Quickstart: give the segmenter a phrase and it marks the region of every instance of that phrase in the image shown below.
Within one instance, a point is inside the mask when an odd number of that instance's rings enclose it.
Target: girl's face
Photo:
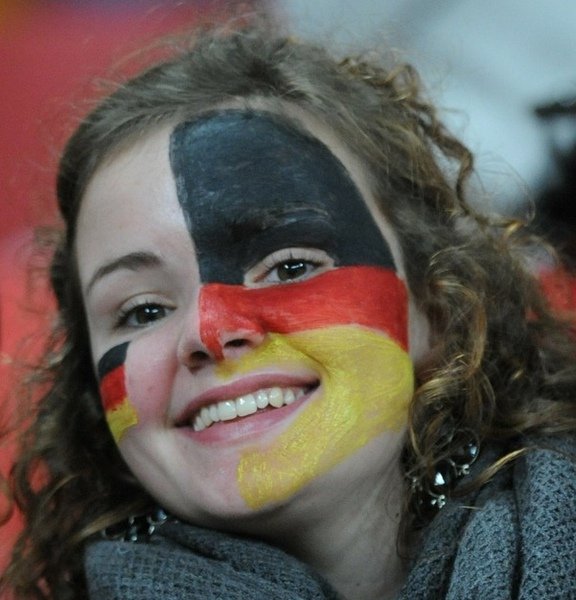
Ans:
[[[144,486],[166,509],[199,524],[217,524],[318,498],[338,504],[339,492],[381,485],[385,474],[394,470],[413,387],[413,357],[420,352],[408,331],[409,304],[394,236],[374,207],[367,181],[352,157],[324,131],[309,125],[314,138],[268,113],[227,109],[197,121],[158,131],[113,157],[96,172],[87,189],[78,221],[77,256],[94,357],[106,418],[125,461]],[[417,313],[410,313],[419,340],[424,338]]]

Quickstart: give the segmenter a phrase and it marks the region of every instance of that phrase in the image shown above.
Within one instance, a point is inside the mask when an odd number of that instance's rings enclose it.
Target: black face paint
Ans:
[[[202,282],[242,284],[245,271],[272,252],[288,247],[312,247],[324,250],[334,259],[336,266],[372,265],[395,269],[391,253],[361,195],[342,164],[321,142],[297,130],[279,117],[264,112],[227,110],[177,126],[171,136],[170,160],[177,187],[177,193],[197,251]]]
[[[104,354],[98,363],[98,374],[100,381],[100,395],[103,408],[110,431],[116,442],[118,443],[126,430],[138,422],[137,413],[129,401],[126,389],[125,366],[126,356],[129,343],[125,342],[112,348]]]
[[[126,357],[129,342],[125,342],[113,347],[102,356],[98,362],[97,366],[97,370],[99,381],[103,380],[106,375],[124,364]]]

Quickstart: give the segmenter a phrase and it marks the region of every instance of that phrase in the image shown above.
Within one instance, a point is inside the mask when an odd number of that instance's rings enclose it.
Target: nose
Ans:
[[[238,285],[208,284],[201,288],[196,308],[191,316],[181,336],[178,351],[180,361],[192,369],[197,369],[211,362],[237,358],[261,344],[265,337],[265,329],[258,315],[257,309],[246,295],[246,290]]]

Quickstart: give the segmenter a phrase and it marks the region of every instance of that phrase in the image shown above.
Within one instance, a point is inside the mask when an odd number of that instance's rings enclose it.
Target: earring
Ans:
[[[455,440],[459,442],[456,446],[457,450],[450,457],[443,459],[436,464],[433,476],[431,480],[422,476],[409,476],[413,502],[415,503],[415,512],[420,516],[429,518],[445,505],[451,491],[459,480],[470,473],[470,469],[480,453],[480,446],[477,435],[471,430],[466,429],[456,431],[451,434],[447,445],[453,445]]]
[[[131,516],[117,524],[108,527],[101,531],[101,537],[109,541],[123,541],[135,543],[137,542],[148,541],[157,529],[171,518],[169,514],[161,508],[157,507],[149,513],[143,515]]]

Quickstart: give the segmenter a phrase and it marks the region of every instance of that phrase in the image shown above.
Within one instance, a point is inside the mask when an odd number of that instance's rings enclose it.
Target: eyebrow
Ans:
[[[127,254],[104,264],[98,268],[90,279],[85,290],[85,295],[88,296],[95,284],[103,278],[116,271],[124,269],[135,271],[144,268],[156,267],[161,265],[162,261],[156,254],[149,252],[140,251]]]

